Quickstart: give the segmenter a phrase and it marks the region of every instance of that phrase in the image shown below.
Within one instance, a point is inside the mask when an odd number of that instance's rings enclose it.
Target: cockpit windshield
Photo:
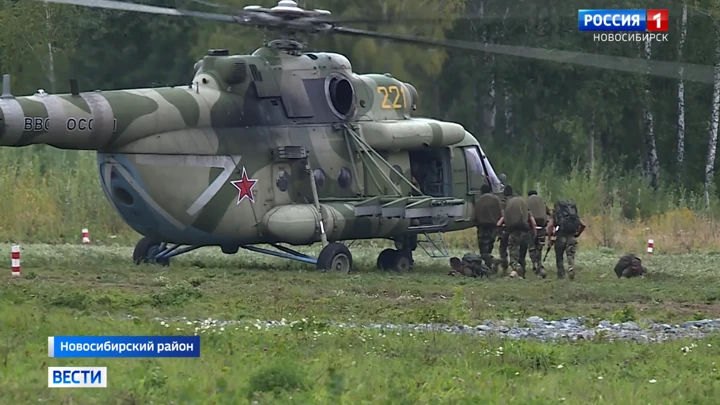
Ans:
[[[493,167],[482,148],[479,146],[480,151],[484,162],[484,166],[486,170],[486,174],[489,179],[494,192],[502,192],[503,186],[496,173]]]

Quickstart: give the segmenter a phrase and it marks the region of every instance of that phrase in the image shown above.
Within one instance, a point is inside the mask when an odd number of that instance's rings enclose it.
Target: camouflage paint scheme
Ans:
[[[473,227],[469,220],[478,186],[469,191],[470,172],[463,147],[471,147],[483,154],[476,139],[458,124],[410,116],[418,97],[414,87],[384,74],[353,74],[350,63],[343,55],[328,53],[291,54],[263,46],[251,55],[217,55],[211,52],[196,64],[196,71],[191,86],[90,92],[73,95],[36,94],[32,96],[0,99],[0,145],[17,147],[44,143],[61,149],[97,150],[101,183],[106,195],[126,222],[137,232],[170,243],[231,246],[275,242],[303,245],[319,241],[317,217],[304,160],[283,157],[305,149],[310,167],[315,172],[326,232],[330,241],[397,237],[407,232],[412,219],[377,215],[358,215],[357,206],[379,204],[404,205],[396,200],[411,193],[409,149],[447,148],[450,156],[451,193],[457,210],[443,232]],[[367,153],[350,140],[351,131],[402,173],[404,179],[384,164],[372,164]],[[380,170],[402,191],[397,197],[390,182],[382,182]],[[499,183],[489,162],[484,158],[494,185]],[[390,196],[387,201],[369,201],[378,195]],[[380,187],[372,180],[373,175],[379,180]],[[335,109],[333,99],[341,100]]]

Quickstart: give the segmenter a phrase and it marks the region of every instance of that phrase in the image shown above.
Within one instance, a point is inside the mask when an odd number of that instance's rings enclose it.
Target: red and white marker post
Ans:
[[[20,276],[21,272],[20,263],[20,248],[17,244],[11,247],[11,268],[12,276]]]
[[[649,239],[647,245],[647,253],[648,255],[652,255],[654,250],[654,241],[653,239]]]
[[[89,233],[87,228],[83,228],[85,229],[82,229],[82,241],[83,245],[89,245],[90,243]]]

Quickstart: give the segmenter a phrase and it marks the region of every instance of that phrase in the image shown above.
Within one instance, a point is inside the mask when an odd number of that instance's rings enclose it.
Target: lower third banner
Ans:
[[[49,336],[48,341],[48,356],[52,358],[109,358],[116,357],[120,358],[157,357],[200,357],[200,336]]]

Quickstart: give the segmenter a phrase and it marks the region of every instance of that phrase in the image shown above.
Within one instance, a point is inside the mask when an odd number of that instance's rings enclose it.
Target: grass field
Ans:
[[[131,247],[23,245],[21,277],[11,277],[8,267],[0,285],[0,404],[240,404],[244,403],[361,404],[511,403],[522,404],[716,404],[720,386],[716,365],[720,336],[694,342],[682,340],[661,344],[597,341],[553,344],[431,332],[419,333],[342,329],[326,325],[328,321],[473,324],[488,319],[523,320],[535,314],[549,319],[586,314],[593,323],[602,319],[670,322],[719,317],[717,254],[659,255],[646,260],[651,274],[644,279],[618,281],[611,270],[618,255],[607,250],[579,251],[577,280],[475,280],[447,276],[446,259],[435,260],[418,256],[417,269],[411,274],[382,273],[373,267],[381,246],[354,248],[357,275],[318,274],[311,266],[247,254],[228,256],[209,248],[176,259],[169,268],[130,265]],[[201,359],[47,359],[47,335],[123,335],[194,334],[203,335]],[[108,366],[108,390],[48,390],[46,366]],[[245,326],[212,327],[186,323],[208,318],[248,322]],[[305,321],[291,328],[256,328],[254,320],[282,320]],[[155,317],[187,317],[188,321],[162,325]],[[0,245],[9,255],[10,245]]]

